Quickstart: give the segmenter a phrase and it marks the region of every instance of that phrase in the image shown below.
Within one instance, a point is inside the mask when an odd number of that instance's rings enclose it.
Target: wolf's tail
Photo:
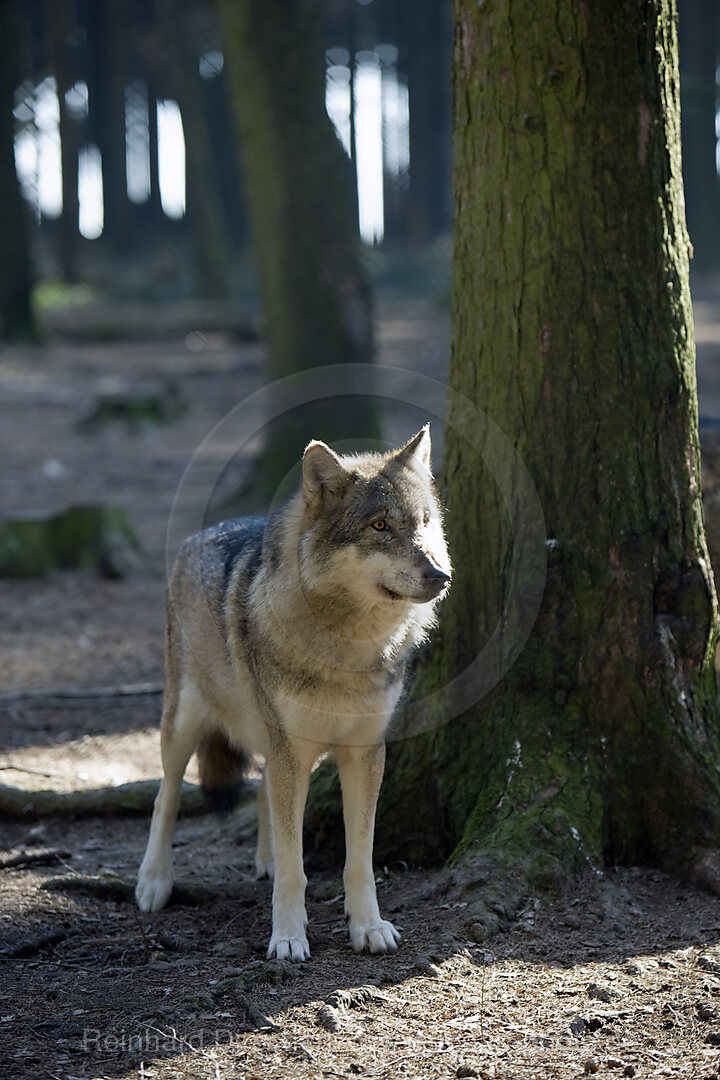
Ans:
[[[247,764],[247,759],[243,752],[231,746],[225,734],[216,729],[203,737],[197,749],[199,772],[205,800],[210,809],[219,812],[232,810],[238,803],[241,791],[244,770]]]

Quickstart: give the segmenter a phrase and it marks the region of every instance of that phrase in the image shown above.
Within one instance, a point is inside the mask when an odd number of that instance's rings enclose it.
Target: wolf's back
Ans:
[[[224,656],[227,637],[226,604],[230,582],[234,580],[237,588],[246,589],[261,566],[265,518],[254,517],[233,519],[204,530],[188,538],[180,548],[171,580],[168,598],[168,678],[175,667],[182,682],[182,670],[188,662],[188,655],[178,655],[179,638],[185,639],[180,654],[190,650],[197,669],[206,669],[209,682],[213,677],[211,660],[203,664],[204,646],[221,636]],[[238,800],[247,757],[242,750],[231,744],[226,735],[219,727],[208,726],[197,748],[198,765],[204,795],[210,808],[219,811],[232,809]],[[207,649],[209,657],[217,657],[217,648]]]

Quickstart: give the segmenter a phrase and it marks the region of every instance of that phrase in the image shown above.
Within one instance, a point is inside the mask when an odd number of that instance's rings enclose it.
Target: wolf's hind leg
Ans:
[[[375,811],[384,768],[385,748],[384,742],[374,746],[338,746],[335,751],[342,789],[346,839],[346,860],[344,872],[345,898],[345,911],[348,918],[351,943],[356,953],[366,950],[372,953],[395,952],[401,936],[391,923],[381,918],[377,901],[372,862]]]
[[[199,741],[204,713],[203,705],[194,686],[187,685],[181,688],[176,710],[163,716],[161,736],[161,750],[164,775],[155,802],[147,847],[139,871],[135,894],[138,905],[142,911],[157,911],[165,905],[172,890],[173,878],[172,855],[172,835],[179,807],[182,779],[188,762]]]
[[[271,842],[270,822],[266,780],[263,774],[258,790],[257,796],[258,836],[255,864],[257,880],[274,877],[274,865]]]

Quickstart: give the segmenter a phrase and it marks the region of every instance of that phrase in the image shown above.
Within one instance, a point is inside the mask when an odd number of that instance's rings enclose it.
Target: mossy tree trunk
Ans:
[[[324,106],[325,85],[320,3],[314,0],[220,0],[227,67],[237,125],[254,250],[262,297],[268,349],[267,372],[269,383],[325,364],[369,363],[372,356],[370,297],[350,205],[347,163]],[[264,464],[266,486],[270,492],[298,459],[311,436],[331,441],[356,436],[368,438],[379,434],[372,397],[354,396],[368,390],[368,373],[348,372],[347,396],[288,410],[267,430]]]
[[[14,94],[17,77],[18,56],[20,51],[20,6],[18,0],[8,0],[0,6],[0,204],[3,208],[4,222],[0,247],[0,337],[7,339],[35,337],[35,325],[31,305],[32,274],[29,247],[28,210],[22,198],[17,177],[14,156]]]
[[[674,0],[618,0],[586,5],[560,0],[544,8],[529,0],[488,4],[455,0],[455,277],[450,388],[484,411],[514,445],[536,485],[547,526],[547,579],[539,616],[520,656],[491,694],[430,734],[391,744],[379,821],[378,854],[422,861],[453,854],[514,861],[535,884],[585,865],[646,863],[687,873],[717,888],[720,829],[720,748],[714,658],[717,610],[702,521],[693,334],[680,155],[677,47]],[[475,657],[498,625],[512,642],[515,627],[503,624],[512,548],[524,539],[509,524],[523,515],[505,496],[455,427],[462,399],[451,396],[443,472],[454,580],[437,637],[413,687],[416,701],[446,684]]]

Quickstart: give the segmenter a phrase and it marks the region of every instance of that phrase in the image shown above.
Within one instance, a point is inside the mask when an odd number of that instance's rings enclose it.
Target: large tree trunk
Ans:
[[[350,209],[343,152],[325,110],[323,53],[319,0],[222,0],[220,5],[229,78],[236,115],[256,261],[262,295],[268,347],[267,373],[269,383],[322,365],[370,362],[372,351],[370,299]],[[347,397],[311,403],[301,409],[289,408],[267,432],[264,463],[267,488],[270,492],[298,460],[307,441],[314,436],[331,441],[356,436],[368,438],[378,434],[372,398],[353,396],[370,389],[367,370],[348,369]],[[280,397],[271,406],[283,407]]]
[[[531,0],[488,5],[456,0],[455,103],[455,276],[450,408],[443,472],[454,580],[440,629],[413,689],[417,701],[446,686],[500,630],[502,649],[491,654],[499,675],[522,641],[522,597],[508,604],[521,572],[536,588],[543,575],[543,552],[529,550],[527,524],[533,501],[522,494],[523,471],[509,458],[502,474],[502,443],[489,424],[478,425],[482,454],[468,444],[463,398],[485,412],[516,448],[536,486],[547,526],[547,580],[539,616],[521,654],[491,695],[480,678],[476,703],[455,720],[450,691],[429,712],[435,731],[392,744],[379,823],[378,853],[423,861],[454,853],[514,862],[536,884],[581,866],[642,862],[688,873],[717,886],[720,830],[720,746],[715,676],[716,601],[702,522],[693,335],[680,156],[677,48],[673,0],[616,0],[588,5],[562,0],[546,11]]]
[[[20,50],[20,10],[17,0],[8,0],[0,6],[0,204],[3,208],[3,228],[0,243],[0,338],[32,338],[36,332],[31,306],[32,275],[29,251],[28,224],[28,210],[21,195],[15,167],[14,150],[14,93],[16,84],[18,55]]]

